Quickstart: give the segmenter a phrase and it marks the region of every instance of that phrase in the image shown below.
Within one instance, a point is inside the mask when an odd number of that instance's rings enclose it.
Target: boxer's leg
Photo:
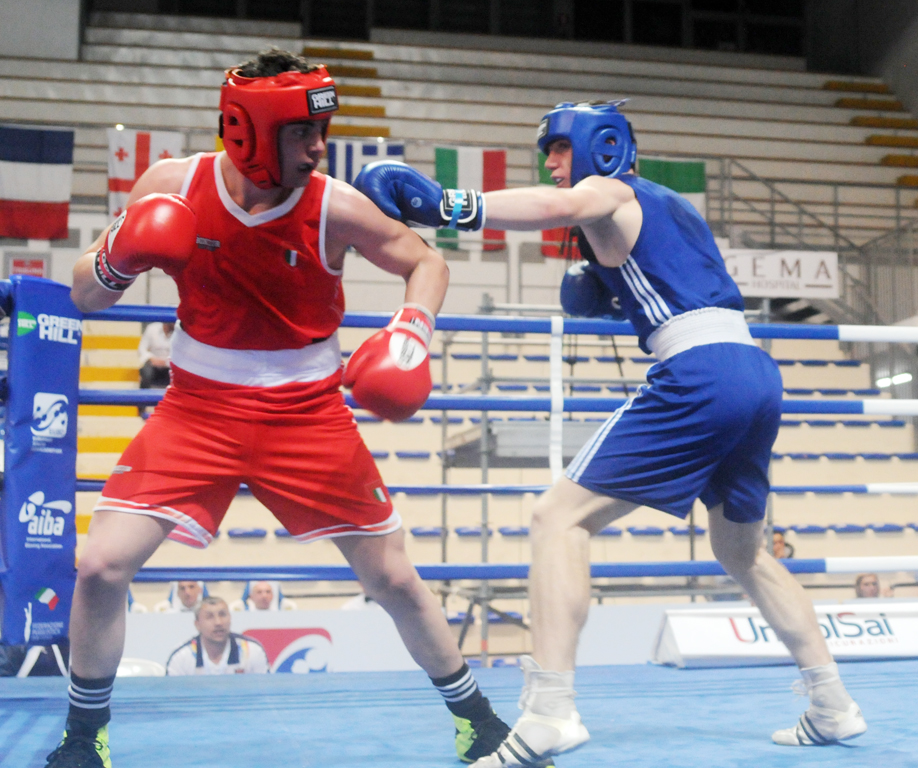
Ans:
[[[439,603],[434,595],[424,584],[408,557],[404,547],[404,530],[400,530],[383,536],[346,536],[333,539],[358,577],[366,594],[380,604],[391,616],[411,656],[427,673],[453,715],[456,726],[456,747],[458,756],[465,762],[471,762],[495,750],[510,730],[493,711],[487,698],[483,696],[451,633]],[[550,766],[550,761],[540,765]]]
[[[857,705],[846,691],[818,624],[812,603],[797,580],[764,549],[763,522],[736,523],[724,518],[722,504],[709,509],[711,543],[713,552],[728,573],[744,588],[765,619],[788,649],[801,670],[811,705],[795,727],[776,731],[772,737],[775,743],[792,746],[825,745],[856,737],[866,731],[867,726]]]

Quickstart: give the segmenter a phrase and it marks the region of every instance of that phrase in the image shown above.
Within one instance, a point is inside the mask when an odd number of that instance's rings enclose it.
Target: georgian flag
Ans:
[[[109,215],[114,218],[122,213],[126,205],[129,194],[135,182],[147,168],[158,160],[183,156],[184,136],[179,132],[120,130],[110,127],[107,131],[109,147],[108,165],[109,171]]]
[[[351,185],[363,167],[370,163],[383,160],[388,160],[404,162],[404,144],[400,143],[380,141],[365,141],[342,139],[329,139],[327,143],[327,153],[328,175]]]
[[[74,132],[70,130],[20,128],[0,125],[0,237],[46,240],[66,238],[68,234],[68,219],[73,169]]]
[[[446,189],[471,189],[483,192],[506,189],[506,150],[490,150],[474,147],[435,147],[435,179]],[[478,232],[458,232],[454,230],[443,229],[437,231],[437,245],[442,248],[457,249],[460,244],[479,244],[483,242],[482,249],[486,251],[504,249],[504,231],[485,228]]]

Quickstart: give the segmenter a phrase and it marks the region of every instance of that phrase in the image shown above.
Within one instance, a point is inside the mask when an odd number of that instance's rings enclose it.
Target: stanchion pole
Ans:
[[[479,590],[479,602],[481,614],[480,656],[482,667],[487,667],[489,654],[488,642],[489,638],[489,589],[487,580],[482,580]],[[484,410],[481,413],[480,458],[482,484],[487,484],[489,480],[490,427],[488,411]],[[487,563],[489,558],[488,548],[489,540],[489,494],[483,493],[481,497],[481,563]],[[489,352],[489,334],[485,330],[482,334],[481,351],[481,390],[483,395],[489,394],[490,384]]]

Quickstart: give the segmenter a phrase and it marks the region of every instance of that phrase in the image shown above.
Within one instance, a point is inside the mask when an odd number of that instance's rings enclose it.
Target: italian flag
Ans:
[[[54,590],[50,588],[45,588],[38,591],[35,596],[35,599],[44,604],[48,605],[49,609],[53,611],[59,602],[59,599]]]
[[[641,157],[638,162],[638,172],[641,177],[666,187],[676,192],[686,199],[698,210],[702,217],[706,216],[705,196],[706,182],[705,162],[696,160],[678,160]]]
[[[567,234],[567,227],[560,227],[542,231],[542,255],[548,258],[565,258],[561,244],[565,241]],[[548,184],[554,187],[554,183],[551,178],[551,172],[545,168],[545,163],[547,156],[541,152],[538,153],[539,184]]]
[[[473,147],[435,147],[435,179],[446,189],[472,189],[487,192],[506,188],[506,150],[489,150]],[[502,250],[505,246],[503,231],[486,229],[476,232],[459,232],[455,230],[437,230],[437,243],[439,248],[458,249],[461,243],[481,247],[484,251]]]

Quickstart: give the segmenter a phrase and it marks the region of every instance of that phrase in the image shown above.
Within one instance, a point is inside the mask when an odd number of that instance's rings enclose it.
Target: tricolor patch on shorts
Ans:
[[[44,588],[36,592],[35,599],[44,604],[48,605],[49,609],[53,611],[59,602],[59,599],[54,590],[50,588]]]
[[[287,264],[292,267],[296,267],[297,257],[297,250],[286,250],[284,255],[284,259]]]
[[[381,487],[377,487],[373,489],[373,495],[379,502],[384,503],[386,502],[386,495],[384,489]]]

